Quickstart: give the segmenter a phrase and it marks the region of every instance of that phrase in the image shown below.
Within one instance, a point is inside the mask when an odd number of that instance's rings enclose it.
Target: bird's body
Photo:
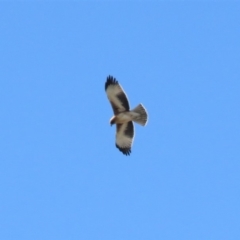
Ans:
[[[112,121],[116,124],[121,124],[126,123],[133,120],[135,117],[139,116],[139,114],[131,111],[125,111],[127,112],[122,112],[118,114],[113,116],[110,120],[111,123]]]
[[[110,120],[110,125],[116,124],[117,129],[116,134],[116,146],[122,153],[129,156],[131,152],[131,148],[134,136],[134,128],[133,121],[143,126],[146,125],[148,116],[146,111],[142,104],[140,104],[136,107],[130,111],[129,103],[126,95],[122,88],[116,79],[109,75],[105,84],[105,90],[113,109],[114,115]]]

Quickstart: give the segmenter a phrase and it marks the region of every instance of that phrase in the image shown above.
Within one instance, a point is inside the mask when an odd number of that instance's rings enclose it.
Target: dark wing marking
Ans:
[[[130,107],[129,106],[129,102],[125,93],[123,89],[116,79],[111,76],[108,76],[105,85],[105,90],[107,94],[107,96],[111,104],[115,115],[121,112],[128,111],[129,111]]]
[[[122,124],[117,124],[116,142],[116,146],[122,153],[126,155],[130,155],[131,151],[131,148],[134,136],[134,126],[132,121]]]
[[[105,85],[105,92],[109,86],[112,85],[118,85],[119,84],[117,80],[113,77],[109,75],[107,78]]]

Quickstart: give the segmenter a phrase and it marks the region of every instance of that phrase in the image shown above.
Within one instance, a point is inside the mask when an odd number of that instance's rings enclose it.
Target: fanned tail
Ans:
[[[140,104],[132,110],[131,111],[138,114],[137,115],[137,116],[133,118],[133,121],[143,126],[146,125],[148,118],[147,112],[146,111],[142,104]]]

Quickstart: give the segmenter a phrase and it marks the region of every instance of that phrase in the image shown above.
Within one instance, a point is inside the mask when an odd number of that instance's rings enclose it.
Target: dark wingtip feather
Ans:
[[[124,155],[129,156],[131,152],[131,148],[120,148],[116,143],[116,147],[120,150],[118,151],[121,151]]]
[[[118,84],[118,82],[114,77],[109,75],[107,78],[105,85],[105,90],[109,87],[107,86],[114,84],[112,85]]]

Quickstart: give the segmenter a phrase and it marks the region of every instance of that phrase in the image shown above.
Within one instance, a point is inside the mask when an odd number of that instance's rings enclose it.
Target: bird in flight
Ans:
[[[113,109],[114,115],[110,120],[110,125],[116,124],[116,146],[122,153],[126,155],[130,155],[133,141],[134,137],[134,127],[133,122],[137,123],[143,126],[145,126],[148,120],[148,116],[146,111],[142,104],[140,104],[136,107],[134,109],[130,110],[129,102],[127,97],[123,89],[116,79],[112,76],[108,76],[105,85],[105,91]]]

